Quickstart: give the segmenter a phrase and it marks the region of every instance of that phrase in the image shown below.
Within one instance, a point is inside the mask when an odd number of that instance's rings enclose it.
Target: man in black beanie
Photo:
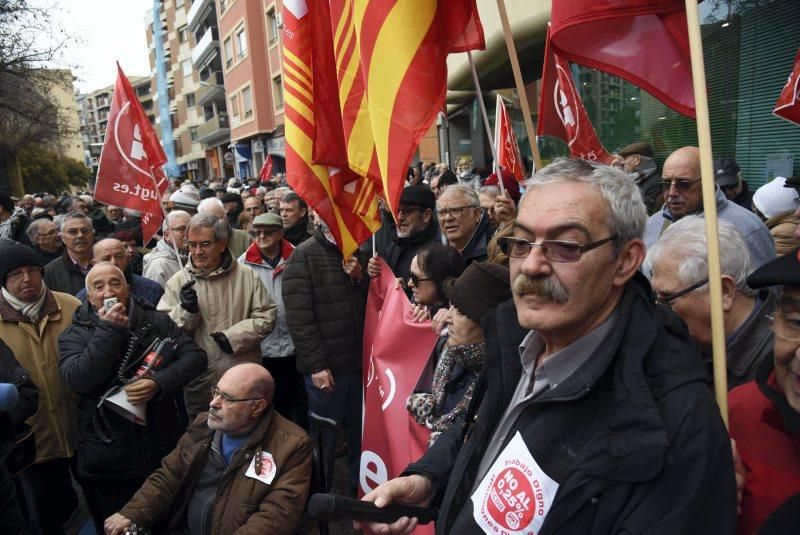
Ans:
[[[438,226],[434,213],[436,201],[434,193],[425,185],[415,185],[407,187],[402,191],[399,204],[396,231],[397,235],[393,242],[389,243],[385,251],[385,260],[396,276],[404,281],[409,280],[411,261],[420,249],[436,241]],[[373,278],[380,276],[380,268],[376,258],[372,257],[369,261],[368,268],[368,275]]]

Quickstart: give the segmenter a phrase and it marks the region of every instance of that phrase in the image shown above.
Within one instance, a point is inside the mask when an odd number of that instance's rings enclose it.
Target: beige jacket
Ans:
[[[8,304],[0,293],[0,336],[11,349],[22,367],[26,369],[38,389],[38,408],[36,414],[27,421],[34,433],[37,451],[36,463],[61,458],[68,458],[73,455],[75,434],[77,427],[77,409],[78,397],[64,385],[59,369],[58,337],[72,322],[72,317],[81,302],[71,295],[47,290],[39,321],[35,324]]]
[[[277,307],[256,273],[252,269],[236,262],[227,250],[223,258],[223,265],[210,273],[195,269],[190,259],[186,266],[170,278],[165,287],[165,292],[158,305],[158,310],[167,313],[180,328],[193,336],[196,343],[208,354],[208,371],[188,386],[185,391],[188,411],[192,417],[207,409],[210,398],[210,389],[227,369],[237,364],[245,362],[261,362],[260,342],[274,329],[277,315]],[[181,308],[179,295],[182,285],[192,279],[197,281],[193,287],[197,293],[200,310],[196,315]],[[226,336],[233,350],[233,355],[224,353],[210,335],[219,331]]]

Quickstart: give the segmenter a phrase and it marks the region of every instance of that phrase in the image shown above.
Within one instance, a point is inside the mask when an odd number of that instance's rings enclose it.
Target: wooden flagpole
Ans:
[[[526,94],[516,49],[513,39],[504,0],[497,0],[497,4],[500,17],[503,28],[504,36],[519,98],[527,134],[529,139],[530,146],[535,165],[534,171],[538,171],[542,168],[541,157],[538,150],[536,137],[531,117],[531,111]]]
[[[153,171],[153,166],[150,166],[149,170],[150,172],[150,176],[154,185],[155,191],[158,198],[158,203],[161,208],[162,213],[163,217],[162,228],[163,233],[163,225],[165,221],[168,224],[168,214],[164,206],[163,199],[158,186],[158,182]],[[183,270],[184,264],[181,258],[180,252],[174,242],[172,244],[172,248],[176,255],[179,265]]]
[[[496,138],[491,131],[487,113],[477,73],[471,51],[467,52],[479,104],[487,137],[491,140],[490,145],[493,158],[493,168],[498,180],[498,184],[502,195],[505,195],[505,189],[499,168],[496,142]]]
[[[726,426],[728,422],[726,347],[723,320],[721,277],[716,201],[716,188],[712,162],[713,162],[704,61],[697,0],[685,0],[692,69],[692,74],[700,156],[702,195],[707,238],[709,283],[710,295],[713,356],[713,375],[716,401]]]

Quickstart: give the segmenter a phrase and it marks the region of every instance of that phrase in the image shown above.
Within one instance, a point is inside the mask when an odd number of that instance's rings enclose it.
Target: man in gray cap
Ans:
[[[741,170],[734,158],[723,157],[714,161],[715,179],[717,184],[728,199],[733,202],[744,208],[752,211],[752,201],[754,192],[750,190],[747,182],[743,180]]]
[[[653,158],[652,146],[647,142],[634,142],[621,149],[618,153],[622,160],[623,169],[639,188],[649,215],[653,213],[660,208],[663,203],[660,186],[661,176],[657,171],[657,166]]]

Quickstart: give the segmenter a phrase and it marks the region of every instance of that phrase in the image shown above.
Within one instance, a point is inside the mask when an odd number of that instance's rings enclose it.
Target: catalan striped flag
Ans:
[[[447,76],[446,58],[450,52],[460,52],[484,47],[484,38],[475,0],[309,0],[316,9],[311,17],[314,57],[329,58],[314,62],[315,73],[335,70],[342,121],[342,143],[328,143],[329,138],[321,139],[322,131],[317,131],[316,161],[341,162],[340,147],[346,149],[348,166],[359,175],[368,177],[387,200],[392,211],[396,213],[408,166],[422,139],[444,104]],[[334,94],[326,77],[325,87],[319,85],[314,92],[315,102],[330,101]],[[330,113],[322,105],[315,113]],[[324,28],[326,15],[331,29]]]
[[[284,36],[283,59],[285,88],[286,148],[287,180],[292,188],[315,210],[330,228],[344,256],[348,256],[379,227],[379,223],[371,214],[377,212],[377,203],[370,183],[365,188],[361,183],[369,181],[351,177],[349,169],[341,169],[313,163],[313,140],[315,128],[314,101],[313,94],[314,80],[311,65],[311,53],[309,36],[308,7],[306,0],[284,0],[283,8],[284,20]]]

